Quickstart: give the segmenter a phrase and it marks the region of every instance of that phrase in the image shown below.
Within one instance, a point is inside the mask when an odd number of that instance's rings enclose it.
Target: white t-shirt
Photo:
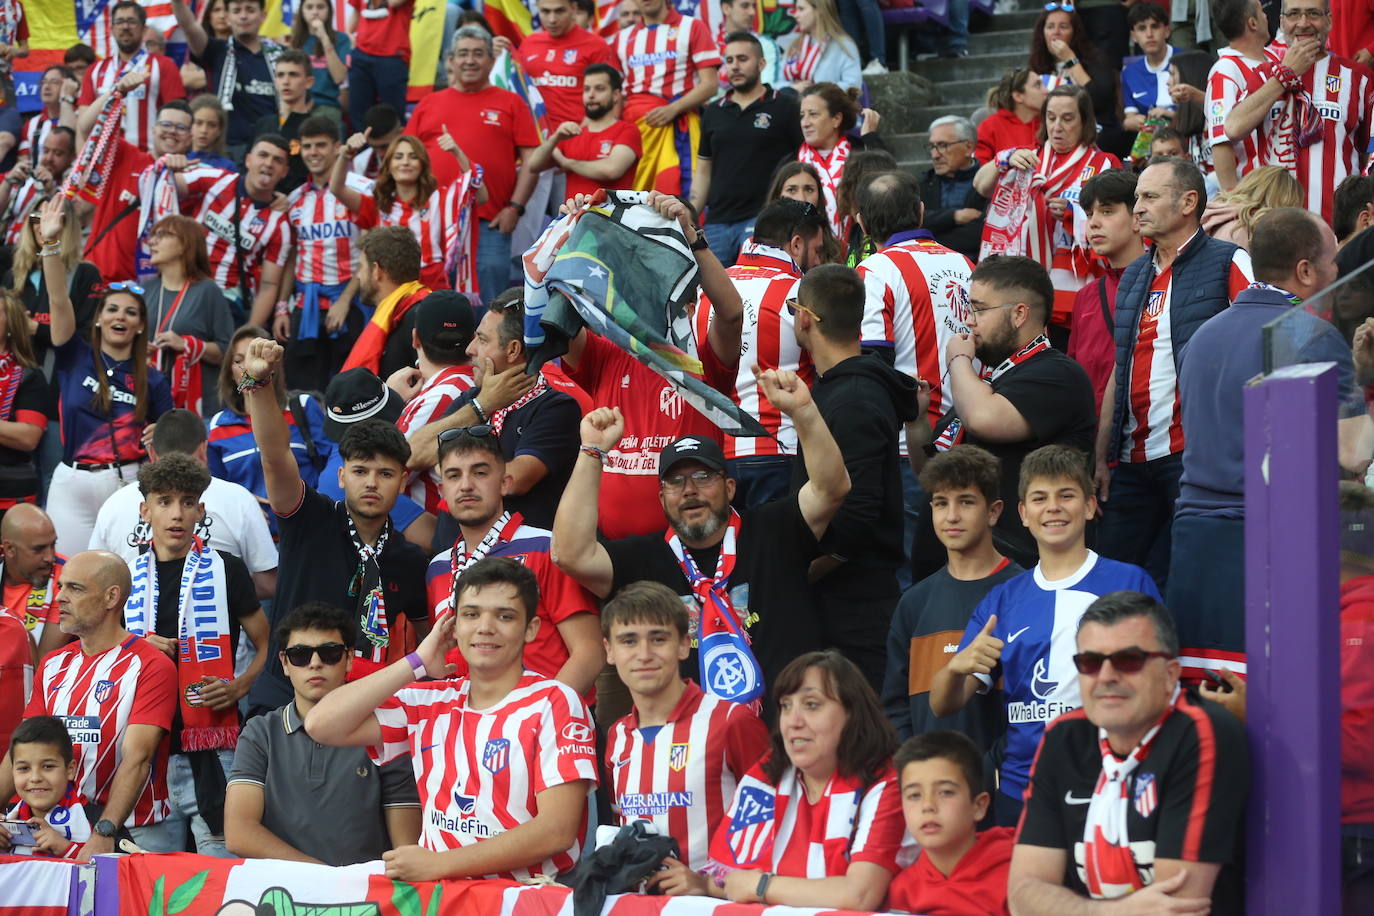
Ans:
[[[275,569],[278,565],[277,549],[272,540],[262,508],[250,491],[238,484],[212,477],[211,482],[202,499],[207,512],[195,532],[213,548],[241,558],[250,572],[257,573]],[[131,482],[113,493],[100,508],[88,548],[109,550],[128,562],[138,557],[140,545],[150,538],[149,526],[141,520],[139,510],[143,498],[137,483]]]

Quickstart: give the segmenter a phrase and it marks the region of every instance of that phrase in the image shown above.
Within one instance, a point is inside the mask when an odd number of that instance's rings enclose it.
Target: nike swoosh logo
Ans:
[[[1079,805],[1089,804],[1091,801],[1091,797],[1076,797],[1070,792],[1066,791],[1064,799],[1066,804]]]
[[[617,770],[629,763],[629,759],[627,758],[625,759],[618,760],[613,763],[613,768]]]
[[[1008,643],[1013,642],[1024,632],[1030,628],[1027,626],[1022,628],[1014,633],[1009,635],[1006,640]]]
[[[436,742],[436,744],[432,744],[427,746],[422,746],[420,749],[421,752],[425,752],[438,746]]]

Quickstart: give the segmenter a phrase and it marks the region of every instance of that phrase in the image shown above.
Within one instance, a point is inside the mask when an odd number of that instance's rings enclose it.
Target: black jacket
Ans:
[[[984,222],[983,215],[963,225],[956,225],[954,215],[960,207],[985,211],[988,201],[971,186],[972,177],[981,166],[975,159],[969,166],[955,173],[953,180],[967,182],[969,186],[965,200],[957,207],[946,208],[942,206],[942,185],[951,180],[937,175],[933,168],[926,171],[920,182],[921,198],[925,205],[923,227],[932,233],[937,242],[962,254],[976,262],[978,258]]]
[[[846,558],[844,566],[820,582],[846,581],[863,572],[866,586],[879,586],[873,575],[884,584],[889,575],[893,592],[896,588],[895,571],[903,561],[903,512],[898,435],[903,424],[917,415],[916,382],[872,353],[846,359],[819,376],[811,393],[842,453],[852,487],[822,540],[823,551]],[[794,490],[806,482],[804,460],[795,464]]]

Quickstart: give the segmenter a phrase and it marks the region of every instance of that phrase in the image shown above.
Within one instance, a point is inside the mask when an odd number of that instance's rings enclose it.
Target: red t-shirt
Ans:
[[[720,433],[713,424],[683,400],[666,380],[602,337],[589,332],[577,369],[564,366],[570,378],[584,387],[596,406],[619,406],[626,422],[621,443],[611,451],[602,475],[599,500],[599,529],[607,539],[617,539],[639,534],[662,533],[666,524],[659,497],[658,453],[675,438],[691,435],[720,439]],[[718,364],[704,341],[698,352],[710,374]]]
[[[975,155],[980,164],[985,164],[993,159],[997,153],[1005,149],[1020,148],[1038,149],[1037,135],[1039,127],[1039,117],[1034,118],[1029,122],[1024,122],[1011,111],[999,109],[988,116],[978,127]]]
[[[560,38],[554,38],[541,30],[523,38],[516,55],[531,80],[539,89],[547,110],[547,122],[554,127],[565,121],[581,121],[584,116],[582,97],[583,76],[587,67],[595,63],[610,63],[619,67],[611,47],[603,38],[579,27],[575,27]]]
[[[130,204],[139,202],[139,175],[154,162],[149,154],[120,139],[116,141],[116,148],[110,174],[110,185],[95,205],[92,222],[92,238],[99,236]],[[102,277],[109,279],[127,279],[133,275],[137,244],[137,231],[140,215],[139,207],[135,207],[133,211],[124,215],[86,254],[85,258],[98,268]]]
[[[1012,827],[994,827],[977,835],[974,846],[959,860],[949,876],[942,875],[924,854],[892,880],[888,888],[887,908],[932,916],[1006,916],[1009,912],[1007,901],[1008,877],[1015,832]]]
[[[383,57],[398,57],[408,63],[411,55],[409,35],[413,9],[413,0],[405,0],[399,5],[390,7],[383,1],[372,13],[380,12],[385,15],[369,17],[363,14],[369,5],[367,0],[349,0],[349,4],[358,14],[356,35],[354,41],[355,49],[371,55]]]
[[[580,134],[557,143],[558,150],[571,159],[585,161],[608,158],[616,145],[628,146],[634,151],[636,163],[642,154],[642,142],[638,127],[630,121],[618,120],[603,131],[591,132],[585,130]],[[600,189],[610,190],[628,187],[633,181],[635,165],[633,161],[622,175],[609,181],[602,182],[579,175],[571,171],[567,171],[567,193],[570,198],[578,194],[591,194]]]
[[[518,147],[537,147],[540,141],[533,118],[526,103],[515,93],[491,85],[475,93],[450,88],[429,95],[417,105],[405,131],[424,142],[440,187],[458,179],[458,165],[452,155],[439,149],[437,141],[446,126],[473,162],[481,165],[484,171],[483,179],[489,195],[487,202],[476,208],[478,218],[491,219],[509,202],[516,183]]]

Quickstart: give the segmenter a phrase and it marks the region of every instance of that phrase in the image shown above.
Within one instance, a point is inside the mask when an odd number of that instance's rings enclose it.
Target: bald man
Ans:
[[[182,851],[185,839],[167,826],[170,809],[166,779],[170,730],[176,706],[177,668],[166,654],[124,628],[124,610],[132,585],[128,564],[108,551],[87,551],[74,555],[61,570],[57,599],[60,631],[77,640],[42,657],[25,717],[52,714],[63,719],[74,742],[77,790],[102,810],[80,858],[114,851],[115,835],[123,826],[139,846],[151,852]],[[9,798],[15,789],[9,753],[0,763],[0,797]],[[10,848],[10,836],[0,827],[0,851]]]
[[[40,658],[71,640],[58,626],[57,591],[56,583],[66,559],[55,553],[56,530],[48,514],[36,505],[20,503],[9,509],[0,521],[0,550],[2,569],[0,576],[3,587],[0,603],[5,611],[20,620],[37,645]]]

